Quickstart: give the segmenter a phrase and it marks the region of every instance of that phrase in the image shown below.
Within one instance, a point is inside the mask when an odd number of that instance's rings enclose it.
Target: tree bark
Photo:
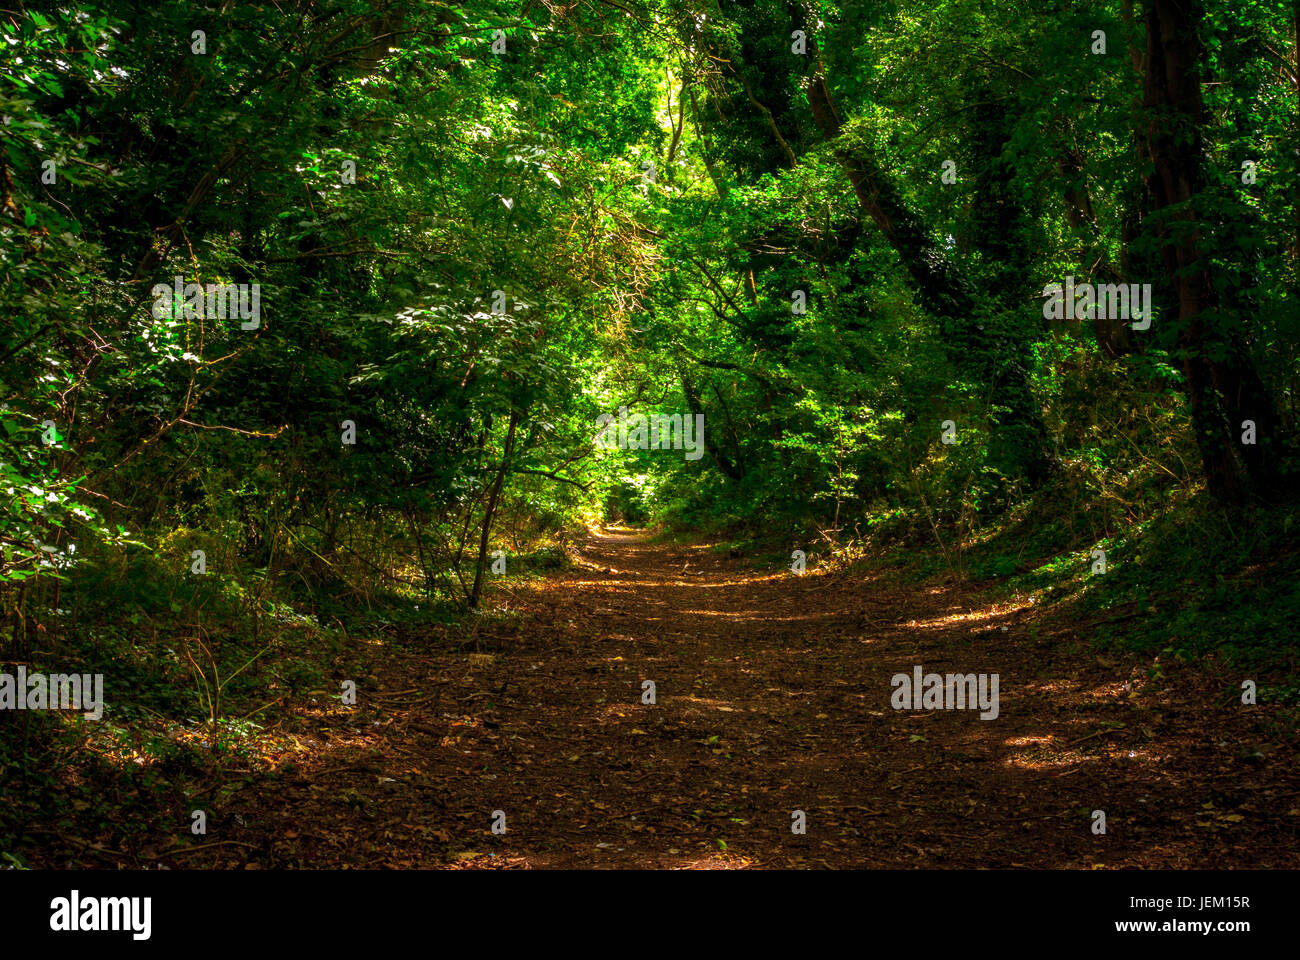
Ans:
[[[1194,429],[1210,492],[1223,503],[1241,500],[1247,480],[1257,493],[1272,494],[1279,488],[1280,420],[1245,345],[1235,333],[1212,327],[1207,321],[1219,308],[1211,264],[1200,249],[1201,231],[1192,206],[1205,187],[1203,147],[1204,113],[1201,85],[1201,47],[1197,33],[1203,13],[1199,0],[1146,0],[1147,59],[1144,100],[1151,171],[1145,180],[1153,198],[1163,264],[1177,310],[1177,344],[1182,361]],[[1246,419],[1256,424],[1255,444],[1235,443]],[[1245,465],[1247,477],[1243,479],[1236,457]]]
[[[485,510],[481,533],[475,577],[469,601],[470,609],[476,609],[479,603],[484,575],[485,562],[490,539],[491,524],[513,451],[514,440],[519,416],[518,411],[512,408],[507,434],[504,442],[502,458]]]
[[[958,269],[904,202],[898,190],[865,150],[839,147],[834,152],[861,205],[899,257],[914,282],[921,306],[936,317],[950,360],[960,370],[989,388],[990,405],[1008,410],[998,422],[1004,434],[995,445],[997,457],[1014,470],[1022,470],[1032,485],[1039,485],[1051,472],[1046,447],[1046,430],[1034,402],[1028,367],[1019,351],[1010,346],[1010,338],[979,328],[976,309],[980,294]],[[806,93],[816,123],[828,141],[835,141],[842,134],[842,123],[820,68],[808,81]]]
[[[743,471],[730,461],[714,441],[710,439],[710,435],[706,428],[702,434],[702,438],[697,437],[696,442],[702,442],[706,452],[723,473],[733,481],[740,481],[744,476]],[[692,415],[704,415],[702,403],[698,392],[683,370],[681,377],[683,392],[686,398]]]

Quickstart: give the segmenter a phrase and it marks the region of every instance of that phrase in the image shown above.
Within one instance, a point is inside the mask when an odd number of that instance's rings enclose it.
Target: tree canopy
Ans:
[[[854,0],[462,0],[290,0],[282,3],[92,0],[75,5],[25,1],[0,14],[0,489],[0,658],[31,664],[74,651],[87,663],[121,662],[144,678],[139,710],[221,721],[220,698],[310,690],[324,668],[284,640],[291,626],[337,645],[384,625],[456,619],[488,606],[496,556],[506,569],[545,569],[575,529],[612,520],[724,537],[738,549],[844,556],[889,548],[925,569],[1143,614],[1131,642],[1187,652],[1293,643],[1300,320],[1300,6],[1272,0]],[[1103,584],[1092,575],[1094,550],[1114,566]]]

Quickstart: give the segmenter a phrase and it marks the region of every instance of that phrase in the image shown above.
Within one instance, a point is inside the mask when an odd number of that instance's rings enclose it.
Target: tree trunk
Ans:
[[[485,510],[482,526],[475,577],[469,601],[470,609],[476,609],[480,600],[487,552],[490,540],[491,524],[511,458],[518,419],[518,410],[512,409],[506,438],[504,442],[502,459]]]
[[[1050,472],[1046,446],[1046,431],[1034,401],[1023,351],[1010,345],[1017,338],[981,329],[977,321],[978,292],[934,240],[872,157],[861,149],[835,149],[835,155],[846,174],[863,209],[881,231],[913,279],[921,306],[936,317],[948,355],[955,368],[989,388],[990,405],[1008,410],[997,423],[1005,430],[993,445],[997,458],[1015,460],[1003,464],[1011,473],[1022,470],[1033,486],[1039,484]],[[828,141],[840,137],[842,123],[821,70],[810,78],[806,92],[815,121]]]
[[[730,461],[714,441],[710,439],[711,435],[706,428],[701,437],[696,437],[696,442],[702,442],[706,452],[723,473],[734,481],[740,481],[744,476],[743,471]],[[705,415],[698,391],[683,371],[680,375],[684,395],[692,415]]]
[[[1147,58],[1144,98],[1151,169],[1146,182],[1153,197],[1162,259],[1177,310],[1177,345],[1182,359],[1194,429],[1211,494],[1225,503],[1239,500],[1245,486],[1233,451],[1241,458],[1255,491],[1267,494],[1278,490],[1278,459],[1281,452],[1278,415],[1246,347],[1234,333],[1207,326],[1206,316],[1217,312],[1218,303],[1209,260],[1202,255],[1194,202],[1205,186],[1203,153],[1204,110],[1201,87],[1201,49],[1197,33],[1202,16],[1200,0],[1148,0],[1146,8]],[[1244,420],[1255,421],[1257,442],[1252,446],[1236,443]]]

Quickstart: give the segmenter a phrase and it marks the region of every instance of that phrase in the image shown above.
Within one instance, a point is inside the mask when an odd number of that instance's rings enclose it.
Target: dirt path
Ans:
[[[658,545],[636,535],[609,533],[586,541],[580,568],[541,583],[497,589],[491,601],[518,616],[495,622],[461,652],[448,652],[449,637],[377,642],[363,654],[375,676],[358,681],[359,707],[300,714],[293,771],[236,792],[216,815],[223,844],[178,861],[177,866],[602,867],[1211,867],[1300,865],[1300,774],[1288,749],[1269,745],[1266,708],[1231,706],[1219,681],[1188,673],[1148,680],[1148,663],[1101,660],[1064,625],[1040,622],[1037,609],[992,608],[969,588],[886,584],[875,577],[758,572],[706,549]],[[917,665],[941,673],[998,673],[1000,716],[983,722],[976,711],[892,709],[890,678]],[[807,834],[791,833],[794,810],[806,811]],[[656,705],[640,703],[645,679],[656,683]],[[1106,835],[1092,833],[1092,810],[1105,811]],[[496,810],[505,811],[506,834],[489,830]]]

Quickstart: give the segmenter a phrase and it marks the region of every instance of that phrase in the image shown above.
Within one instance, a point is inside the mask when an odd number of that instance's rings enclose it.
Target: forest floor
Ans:
[[[1034,867],[1063,868],[1300,866],[1300,773],[1286,731],[1270,708],[1240,706],[1236,679],[1187,665],[1152,670],[1151,657],[1098,653],[1086,642],[1087,626],[1029,604],[997,603],[977,587],[938,580],[910,584],[893,571],[765,572],[709,548],[657,542],[634,532],[607,531],[580,543],[580,564],[542,580],[498,584],[476,637],[445,628],[412,629],[360,645],[357,707],[303,703],[282,719],[265,760],[276,770],[192,787],[201,796],[214,796],[207,837],[175,836],[143,855],[144,862],[180,868],[559,868]],[[890,677],[918,666],[939,673],[998,673],[1000,715],[981,721],[978,710],[895,710]],[[641,703],[645,679],[655,681],[656,703]],[[791,832],[796,809],[806,813],[806,834]],[[1093,810],[1105,811],[1105,835],[1093,833]],[[506,833],[492,833],[494,810],[504,812]]]
[[[304,734],[295,738],[294,775],[240,791],[225,811],[220,835],[248,845],[186,858],[190,865],[457,867],[1193,867],[1300,866],[1300,775],[1292,751],[1270,737],[1266,707],[1242,707],[1219,679],[1188,668],[1152,680],[1149,660],[1097,657],[1072,622],[1043,623],[1039,609],[992,605],[973,587],[891,582],[888,575],[759,573],[706,547],[656,543],[636,533],[607,532],[587,539],[577,569],[493,595],[514,616],[495,621],[458,652],[414,638],[371,646],[367,658],[380,690],[350,711],[340,707],[302,717]],[[890,678],[919,664],[925,671],[1000,674],[1000,714],[982,721],[977,710],[895,711]],[[641,703],[644,679],[655,681],[656,704]],[[807,833],[791,832],[794,810],[806,814]],[[1106,834],[1093,833],[1093,810],[1105,811]],[[490,831],[497,809],[505,814],[505,834]]]

